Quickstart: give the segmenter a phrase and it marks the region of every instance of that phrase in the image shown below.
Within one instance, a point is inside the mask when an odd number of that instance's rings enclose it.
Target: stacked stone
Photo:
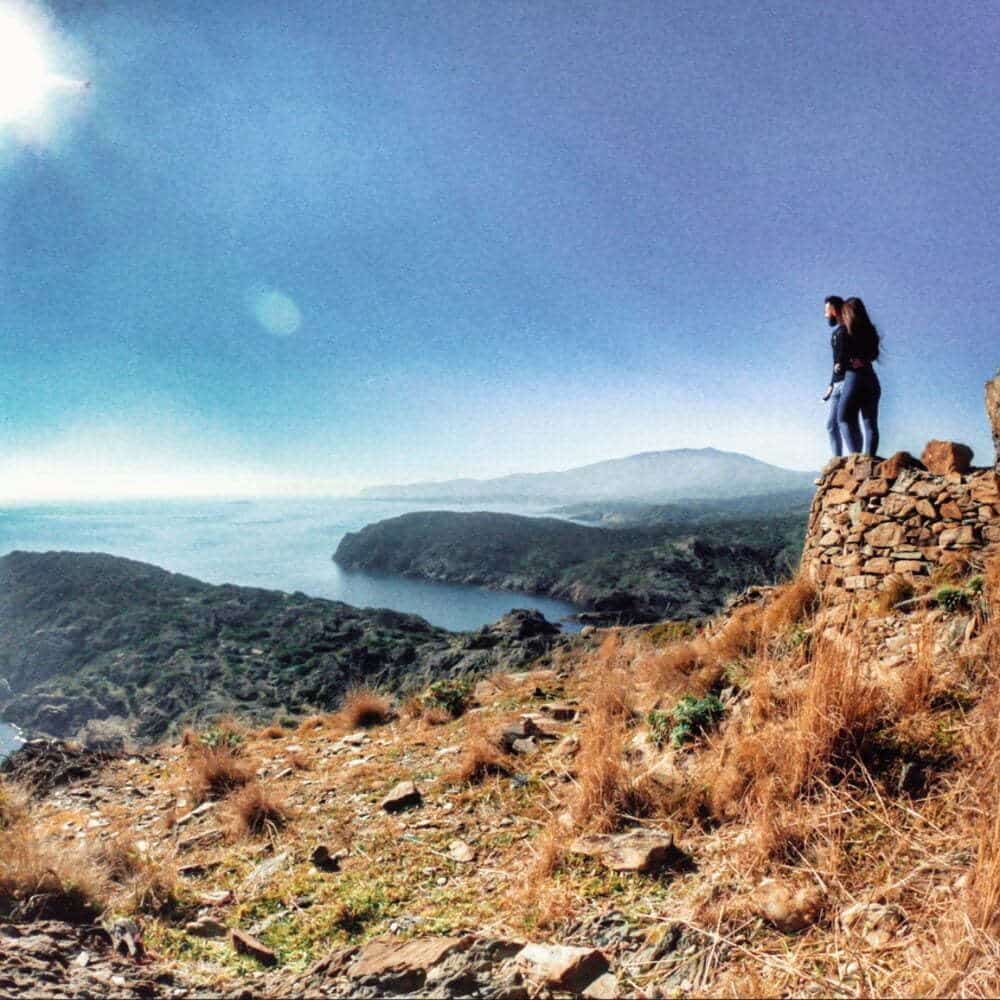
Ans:
[[[930,442],[919,463],[904,451],[885,461],[861,456],[834,459],[823,471],[812,506],[802,564],[806,574],[832,597],[881,588],[891,575],[911,580],[928,575],[937,566],[970,561],[974,556],[1000,549],[1000,490],[996,468],[970,469],[972,453],[966,446],[945,442]]]

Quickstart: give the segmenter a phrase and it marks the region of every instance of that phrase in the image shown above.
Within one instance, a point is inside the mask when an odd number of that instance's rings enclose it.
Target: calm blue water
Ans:
[[[43,551],[60,550],[103,552],[147,562],[212,583],[233,583],[336,599],[357,606],[385,607],[421,615],[433,624],[453,630],[468,630],[492,622],[514,607],[534,607],[554,622],[578,609],[569,604],[540,597],[341,570],[330,559],[343,535],[375,521],[420,509],[469,509],[456,504],[420,505],[405,501],[368,501],[352,499],[263,499],[234,501],[212,500],[140,501],[0,507],[0,556],[14,549]],[[513,513],[541,514],[541,509],[499,504],[489,509]]]
[[[23,740],[18,730],[6,723],[0,722],[0,760],[21,745]]]

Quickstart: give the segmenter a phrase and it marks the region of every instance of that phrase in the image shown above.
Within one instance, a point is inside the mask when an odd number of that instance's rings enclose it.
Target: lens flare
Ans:
[[[10,8],[0,8],[0,124],[23,121],[43,113],[49,89],[50,71],[47,54],[44,49],[40,27],[25,12]]]
[[[262,327],[269,332],[278,336],[290,336],[298,331],[302,321],[302,315],[295,301],[284,293],[275,289],[262,289],[252,293],[250,301],[251,310]]]
[[[21,141],[40,141],[51,134],[62,111],[66,110],[64,99],[80,94],[90,88],[89,81],[79,79],[60,71],[59,62],[65,48],[39,10],[25,4],[0,1],[0,132],[6,128]],[[61,112],[55,114],[57,101]]]

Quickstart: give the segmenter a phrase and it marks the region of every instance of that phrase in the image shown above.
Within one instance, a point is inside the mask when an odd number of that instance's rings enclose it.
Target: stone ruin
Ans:
[[[851,597],[882,588],[891,577],[901,577],[911,582],[927,577],[938,567],[954,564],[975,565],[994,552],[1000,553],[1000,375],[986,384],[986,403],[996,449],[995,465],[978,469],[971,466],[973,452],[965,445],[933,440],[927,445],[919,461],[905,451],[885,460],[856,455],[832,460],[822,472],[811,508],[801,566],[807,577],[820,586],[827,597]]]

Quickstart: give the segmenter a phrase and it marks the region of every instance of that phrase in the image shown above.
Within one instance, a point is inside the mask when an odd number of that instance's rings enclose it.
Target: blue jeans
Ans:
[[[857,371],[851,370],[846,373],[840,397],[837,415],[841,438],[849,453],[875,455],[879,444],[878,409],[881,392],[879,380],[873,369],[868,368]],[[862,447],[862,427],[864,432],[864,447]]]
[[[838,409],[843,386],[843,382],[832,383],[832,391],[829,401],[829,406],[826,425],[833,456],[838,457],[843,456],[843,445],[838,420]]]

